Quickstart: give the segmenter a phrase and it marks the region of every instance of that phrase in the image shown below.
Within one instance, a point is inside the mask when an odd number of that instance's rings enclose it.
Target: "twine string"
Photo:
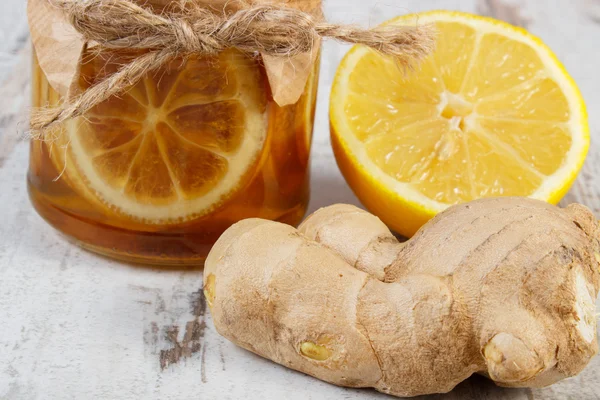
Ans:
[[[55,127],[70,119],[81,116],[95,106],[130,87],[147,75],[174,59],[195,54],[216,54],[229,48],[235,48],[250,54],[260,53],[280,57],[291,57],[312,51],[318,38],[329,38],[348,43],[366,45],[386,55],[392,56],[401,66],[409,67],[415,62],[425,57],[432,49],[434,40],[433,31],[427,26],[387,26],[365,29],[352,25],[332,24],[303,11],[279,5],[269,4],[251,5],[232,13],[217,14],[212,10],[193,1],[182,2],[157,14],[152,8],[139,5],[131,0],[47,0],[53,5],[63,11],[72,25],[97,51],[134,50],[144,50],[144,53],[80,94],[69,99],[56,108],[43,108],[32,111],[31,127],[32,133],[39,133]]]

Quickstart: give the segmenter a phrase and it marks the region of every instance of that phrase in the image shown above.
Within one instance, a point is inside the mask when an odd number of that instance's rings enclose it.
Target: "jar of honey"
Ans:
[[[280,107],[274,100],[261,57],[231,49],[212,56],[199,55],[173,61],[150,74],[124,92],[97,105],[83,116],[68,121],[38,140],[32,140],[28,182],[30,197],[39,214],[57,229],[88,249],[118,259],[149,264],[176,265],[201,265],[212,245],[224,230],[242,218],[257,217],[297,224],[304,215],[309,199],[309,160],[318,76],[318,62],[314,63],[303,93],[296,103]],[[81,61],[78,89],[83,91],[116,70],[123,61],[118,57],[84,52]],[[57,106],[61,99],[34,58],[33,75],[33,106]],[[120,57],[136,57],[133,52]]]

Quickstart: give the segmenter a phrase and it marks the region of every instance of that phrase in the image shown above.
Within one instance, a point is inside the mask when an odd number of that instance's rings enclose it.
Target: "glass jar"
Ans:
[[[259,59],[229,49],[217,56],[200,56],[172,62],[123,93],[100,104],[83,117],[68,122],[59,129],[32,141],[28,182],[30,197],[39,214],[57,229],[88,249],[120,260],[165,265],[201,265],[211,247],[223,231],[239,220],[251,217],[271,219],[294,225],[303,218],[309,199],[309,154],[313,127],[319,63],[315,62],[303,94],[296,104],[280,107],[273,100],[264,67]],[[83,56],[79,89],[86,89],[127,60],[90,53]],[[34,57],[33,76],[33,106],[54,106],[61,102],[59,95],[52,89]]]

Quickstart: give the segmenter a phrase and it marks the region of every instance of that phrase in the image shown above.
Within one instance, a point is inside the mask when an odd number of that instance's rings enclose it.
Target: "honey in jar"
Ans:
[[[274,101],[264,67],[258,57],[231,49],[214,56],[195,56],[185,60],[176,60],[152,73],[124,92],[97,105],[83,116],[72,120],[32,142],[28,180],[30,197],[39,214],[56,228],[86,248],[120,260],[167,265],[201,265],[212,245],[224,230],[242,218],[257,217],[297,224],[305,213],[309,197],[309,154],[312,132],[318,75],[318,62],[314,64],[303,94],[294,105],[280,106]],[[80,90],[87,89],[118,68],[121,62],[105,55],[83,53],[79,85]],[[33,106],[54,106],[62,102],[34,58]]]

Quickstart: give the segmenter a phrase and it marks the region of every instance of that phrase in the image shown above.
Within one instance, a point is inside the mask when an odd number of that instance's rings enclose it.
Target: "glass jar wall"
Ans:
[[[83,117],[68,122],[58,129],[32,141],[28,180],[30,197],[39,214],[52,225],[84,247],[108,256],[128,261],[168,265],[201,265],[212,245],[224,230],[242,218],[257,217],[297,224],[304,215],[309,199],[309,158],[318,76],[318,61],[314,67],[303,94],[296,104],[280,107],[273,101],[264,68],[259,59],[229,49],[218,56],[192,58],[173,62],[147,77],[129,90],[98,105]],[[83,57],[79,90],[86,89],[116,69],[124,60],[90,54]],[[34,58],[33,79],[33,106],[52,106],[60,103],[60,97],[51,87]]]

